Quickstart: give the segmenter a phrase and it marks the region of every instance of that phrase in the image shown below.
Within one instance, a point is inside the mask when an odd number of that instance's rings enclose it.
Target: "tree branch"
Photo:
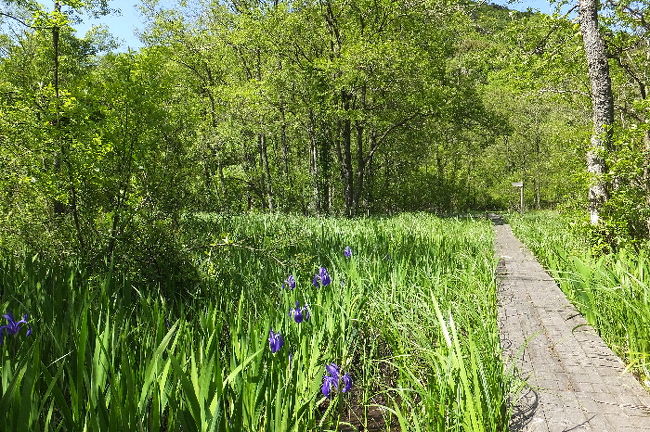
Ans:
[[[378,149],[391,132],[403,126],[412,120],[420,116],[424,117],[427,115],[422,113],[418,112],[411,115],[392,125],[383,132],[382,134],[375,142],[372,146],[368,154],[364,159],[364,165],[368,163],[372,158]]]
[[[576,90],[565,90],[553,88],[545,88],[538,90],[538,93],[545,93],[566,94],[570,94],[579,95],[581,96],[590,97],[590,93],[582,91]]]
[[[22,25],[31,29],[46,29],[50,30],[54,27],[34,26],[19,18],[5,12],[0,11],[0,16],[4,17],[9,18],[21,24]]]

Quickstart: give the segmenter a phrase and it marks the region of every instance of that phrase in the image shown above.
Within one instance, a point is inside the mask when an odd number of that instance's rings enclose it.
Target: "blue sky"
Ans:
[[[126,51],[128,48],[137,49],[142,46],[137,36],[137,31],[144,29],[144,19],[137,9],[138,1],[112,0],[111,7],[120,9],[122,13],[103,17],[99,19],[94,19],[84,18],[84,22],[75,26],[79,34],[82,35],[93,25],[102,24],[107,26],[112,34],[120,41],[120,51]],[[513,9],[524,10],[531,8],[546,13],[552,12],[552,7],[548,1],[540,0],[520,0],[513,2],[506,0],[492,0],[489,2],[507,6]]]
[[[111,7],[122,11],[118,14],[114,14],[102,17],[98,19],[92,19],[87,17],[83,17],[83,22],[74,26],[80,36],[85,34],[88,29],[95,25],[106,25],[110,31],[119,41],[121,51],[126,51],[130,48],[136,49],[142,46],[135,32],[144,28],[144,18],[137,9],[137,2],[133,2],[121,0],[111,0]]]
[[[521,0],[512,2],[505,0],[493,0],[488,2],[491,3],[507,6],[513,9],[524,11],[529,8],[545,13],[552,13],[554,7],[550,3],[549,1],[537,0]]]

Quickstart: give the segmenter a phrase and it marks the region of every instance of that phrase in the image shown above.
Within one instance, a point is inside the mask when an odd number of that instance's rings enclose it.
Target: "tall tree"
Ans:
[[[579,19],[585,54],[587,59],[591,89],[593,116],[593,130],[590,147],[587,153],[587,171],[595,176],[589,189],[590,217],[592,225],[599,225],[601,208],[609,196],[608,185],[603,175],[608,171],[604,153],[611,149],[612,137],[612,126],[614,122],[614,104],[607,55],[604,41],[599,31],[598,18],[598,0],[579,0]]]

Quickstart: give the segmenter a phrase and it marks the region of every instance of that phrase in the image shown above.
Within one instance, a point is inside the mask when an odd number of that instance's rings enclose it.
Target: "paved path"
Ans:
[[[509,225],[496,223],[496,253],[500,257],[499,318],[503,346],[510,366],[515,366],[519,375],[529,383],[522,391],[519,400],[513,401],[515,408],[511,431],[540,431],[549,432],[570,431],[627,432],[650,431],[650,393],[646,392],[632,375],[626,372],[623,364],[569,302],[551,278],[520,241],[515,238]]]

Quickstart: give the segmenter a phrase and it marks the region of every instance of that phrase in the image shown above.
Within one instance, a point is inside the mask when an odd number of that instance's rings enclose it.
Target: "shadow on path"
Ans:
[[[533,418],[537,410],[539,403],[539,396],[537,392],[528,386],[526,386],[526,391],[521,394],[520,398],[517,402],[516,406],[514,406],[509,428],[510,432],[519,432],[523,431]]]
[[[499,215],[494,213],[487,213],[486,217],[491,220],[494,225],[502,225],[506,224],[505,220]]]

